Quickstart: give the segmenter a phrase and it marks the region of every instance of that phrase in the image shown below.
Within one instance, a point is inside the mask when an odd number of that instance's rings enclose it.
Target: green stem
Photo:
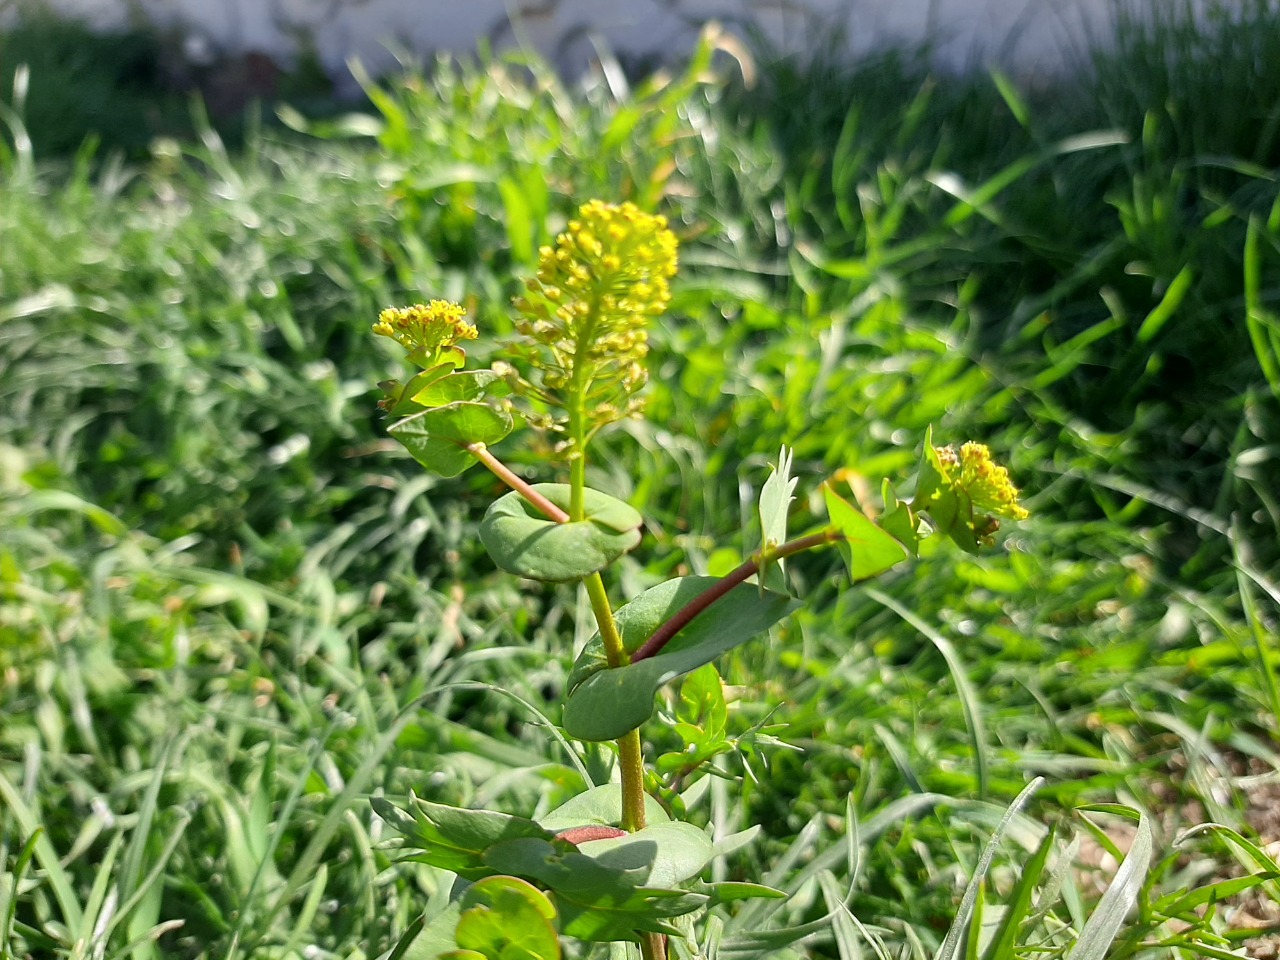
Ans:
[[[757,573],[768,563],[810,549],[841,540],[842,536],[836,528],[830,527],[813,534],[790,541],[768,551],[760,551],[693,599],[657,629],[631,657],[632,664],[658,654],[674,636],[698,615],[731,590]]]
[[[518,492],[529,502],[550,519],[558,523],[569,522],[570,516],[535,490],[494,456],[483,443],[477,442],[467,445],[466,449],[505,483],[514,490]]]
[[[569,421],[568,426],[570,461],[570,521],[580,521],[585,518],[586,448],[588,437],[586,394],[589,384],[587,358],[593,338],[598,309],[598,300],[592,302],[586,325],[579,331],[571,381],[567,392]],[[631,833],[645,828],[644,765],[639,730],[634,730],[617,740],[622,790],[622,828]],[[602,576],[597,572],[586,577],[584,581],[599,630],[609,668],[625,666],[629,660],[617,627]],[[665,948],[656,956],[665,957]]]

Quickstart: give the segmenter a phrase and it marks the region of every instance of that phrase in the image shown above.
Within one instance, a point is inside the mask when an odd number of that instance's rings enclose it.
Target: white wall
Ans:
[[[400,46],[425,55],[436,51],[471,52],[483,38],[500,50],[523,40],[572,71],[592,57],[591,36],[599,37],[620,54],[641,57],[663,57],[688,51],[702,23],[714,18],[739,33],[753,26],[782,48],[798,52],[844,33],[844,46],[856,55],[891,43],[932,41],[942,64],[954,68],[993,63],[1023,74],[1054,73],[1066,66],[1093,40],[1106,42],[1112,17],[1119,8],[1150,10],[1175,6],[1175,0],[43,0],[56,8],[108,26],[144,17],[164,26],[181,28],[193,53],[262,51],[285,60],[296,50],[299,36],[310,37],[332,76],[345,75],[345,59],[358,55],[374,74],[395,64],[391,49]],[[1195,0],[1197,6],[1215,2],[1229,7],[1244,0]]]

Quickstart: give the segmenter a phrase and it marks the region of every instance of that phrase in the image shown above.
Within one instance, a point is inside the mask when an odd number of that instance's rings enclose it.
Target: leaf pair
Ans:
[[[405,838],[406,859],[430,863],[474,882],[501,875],[521,877],[549,891],[558,913],[560,933],[588,941],[638,940],[645,933],[675,933],[668,920],[706,905],[709,896],[676,889],[676,885],[697,876],[713,856],[713,844],[701,830],[687,823],[670,821],[658,803],[650,801],[647,812],[653,824],[636,833],[574,845],[558,835],[568,829],[621,819],[621,794],[617,786],[605,786],[583,793],[538,822],[494,811],[457,809],[411,796],[408,812],[379,797],[372,800],[376,813]]]

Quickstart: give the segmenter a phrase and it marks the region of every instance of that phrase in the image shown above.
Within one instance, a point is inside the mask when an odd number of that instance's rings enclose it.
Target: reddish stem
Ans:
[[[535,490],[494,456],[483,443],[478,442],[467,445],[465,449],[469,452],[512,489],[518,492],[530,503],[550,519],[558,523],[564,523],[570,520],[569,515]]]
[[[635,663],[653,656],[660,652],[671,639],[697,616],[739,584],[744,582],[759,571],[765,563],[826,544],[842,538],[841,534],[833,528],[828,528],[816,533],[790,541],[768,552],[766,557],[761,551],[726,575],[692,600],[663,624],[632,654],[631,662]]]

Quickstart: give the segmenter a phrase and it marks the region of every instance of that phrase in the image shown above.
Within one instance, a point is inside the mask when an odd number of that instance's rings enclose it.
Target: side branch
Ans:
[[[501,480],[518,493],[550,519],[558,523],[564,523],[570,520],[569,515],[535,490],[528,483],[518,476],[492,454],[483,443],[476,442],[468,445],[464,448],[474,456]]]
[[[731,590],[757,573],[769,562],[840,540],[843,536],[832,526],[818,532],[786,543],[769,551],[760,551],[696,597],[658,628],[631,656],[632,664],[658,654],[672,638],[698,615]]]

